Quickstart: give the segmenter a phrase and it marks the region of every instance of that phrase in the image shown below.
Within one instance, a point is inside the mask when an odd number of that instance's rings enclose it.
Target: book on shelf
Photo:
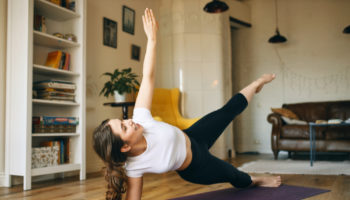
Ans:
[[[33,116],[32,119],[33,124],[53,125],[78,125],[79,123],[79,121],[77,117],[64,117],[46,116]]]
[[[63,96],[38,96],[38,99],[49,100],[65,101],[70,101],[74,102],[75,101],[75,97]]]
[[[49,2],[53,3],[59,6],[61,6],[61,0],[49,0]]]
[[[54,69],[59,69],[59,67],[62,55],[62,51],[58,51],[60,50],[57,51],[49,52],[47,57],[45,65],[49,67],[56,68]]]
[[[45,66],[51,67],[57,69],[70,70],[70,57],[71,57],[69,53],[58,50],[57,51],[49,52],[46,61]]]
[[[66,81],[56,80],[43,80],[45,81],[41,81],[35,82],[33,84],[33,98],[38,99],[52,100],[67,101],[71,101],[75,102],[75,92],[76,86],[74,83]]]
[[[75,133],[76,131],[76,127],[79,123],[79,119],[76,117],[62,117],[42,116],[33,116],[32,119],[32,132],[35,133]]]
[[[70,70],[70,57],[71,57],[69,53],[66,53],[65,57],[65,61],[64,64],[62,68],[64,70]]]
[[[45,141],[40,143],[40,147],[52,147],[57,146],[59,150],[58,149],[57,162],[58,164],[62,164],[69,163],[70,161],[70,152],[69,154],[70,139],[68,138],[59,138],[61,139],[57,139],[49,141]]]
[[[67,97],[75,97],[75,93],[69,92],[54,91],[38,90],[35,92],[37,93],[37,97],[41,98],[39,97],[52,96]]]
[[[74,94],[75,90],[73,89],[69,89],[53,88],[43,88],[39,89],[36,89],[37,92],[60,92],[65,93]]]
[[[45,17],[40,15],[35,14],[34,19],[34,30],[46,33],[47,28],[46,30],[46,28]]]
[[[70,89],[74,90],[76,89],[76,85],[72,82],[60,80],[56,80],[52,79],[51,80],[47,80],[39,81],[33,83],[34,89],[44,89],[48,88],[59,89]]]
[[[38,92],[41,90],[37,91],[35,98],[39,99],[56,100],[63,100],[74,101],[75,99],[75,95],[74,93],[58,92]]]

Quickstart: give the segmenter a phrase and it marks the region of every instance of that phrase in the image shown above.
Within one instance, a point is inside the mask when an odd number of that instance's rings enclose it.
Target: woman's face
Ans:
[[[135,144],[136,144],[142,139],[144,128],[139,124],[135,123],[130,119],[125,120],[115,119],[111,119],[108,123],[110,126],[114,135],[119,135],[121,139],[129,145],[132,146]]]

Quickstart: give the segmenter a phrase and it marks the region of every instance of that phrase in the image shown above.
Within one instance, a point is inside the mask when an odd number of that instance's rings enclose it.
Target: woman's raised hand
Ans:
[[[143,22],[144,30],[147,36],[148,40],[156,41],[156,37],[158,28],[158,24],[154,16],[152,9],[150,9],[146,8],[145,11],[144,15],[142,17]]]

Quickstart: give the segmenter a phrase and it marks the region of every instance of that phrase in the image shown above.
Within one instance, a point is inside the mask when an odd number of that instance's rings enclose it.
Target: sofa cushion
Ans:
[[[288,139],[309,139],[309,126],[307,125],[284,125],[286,126],[282,126],[281,137],[281,138]],[[324,133],[326,129],[326,127],[315,127],[314,130],[316,134],[316,139],[324,139]]]
[[[286,108],[292,111],[302,120],[309,122],[314,122],[317,120],[327,120],[328,118],[327,107],[327,103],[323,102],[319,103],[307,103],[289,104],[285,104],[284,103],[283,108]]]
[[[309,124],[305,121],[294,119],[292,119],[287,117],[281,116],[282,120],[287,124],[289,125],[294,124],[302,125],[306,125]]]
[[[275,113],[280,114],[282,116],[292,119],[296,119],[298,120],[299,118],[295,113],[288,109],[284,108],[271,108],[271,111]]]
[[[329,104],[328,113],[328,119],[338,119],[345,120],[349,118],[350,118],[350,102],[348,101],[346,102],[332,102]]]

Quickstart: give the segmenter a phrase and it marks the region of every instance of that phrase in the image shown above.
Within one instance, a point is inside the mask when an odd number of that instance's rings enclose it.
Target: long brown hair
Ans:
[[[127,157],[126,153],[120,151],[121,147],[125,144],[123,140],[117,135],[114,135],[112,131],[110,126],[108,125],[109,119],[102,122],[94,131],[93,136],[93,146],[95,151],[98,155],[104,162],[106,166],[105,171],[105,180],[107,181],[107,185],[106,200],[122,200],[122,194],[126,192],[126,174],[124,166]]]

